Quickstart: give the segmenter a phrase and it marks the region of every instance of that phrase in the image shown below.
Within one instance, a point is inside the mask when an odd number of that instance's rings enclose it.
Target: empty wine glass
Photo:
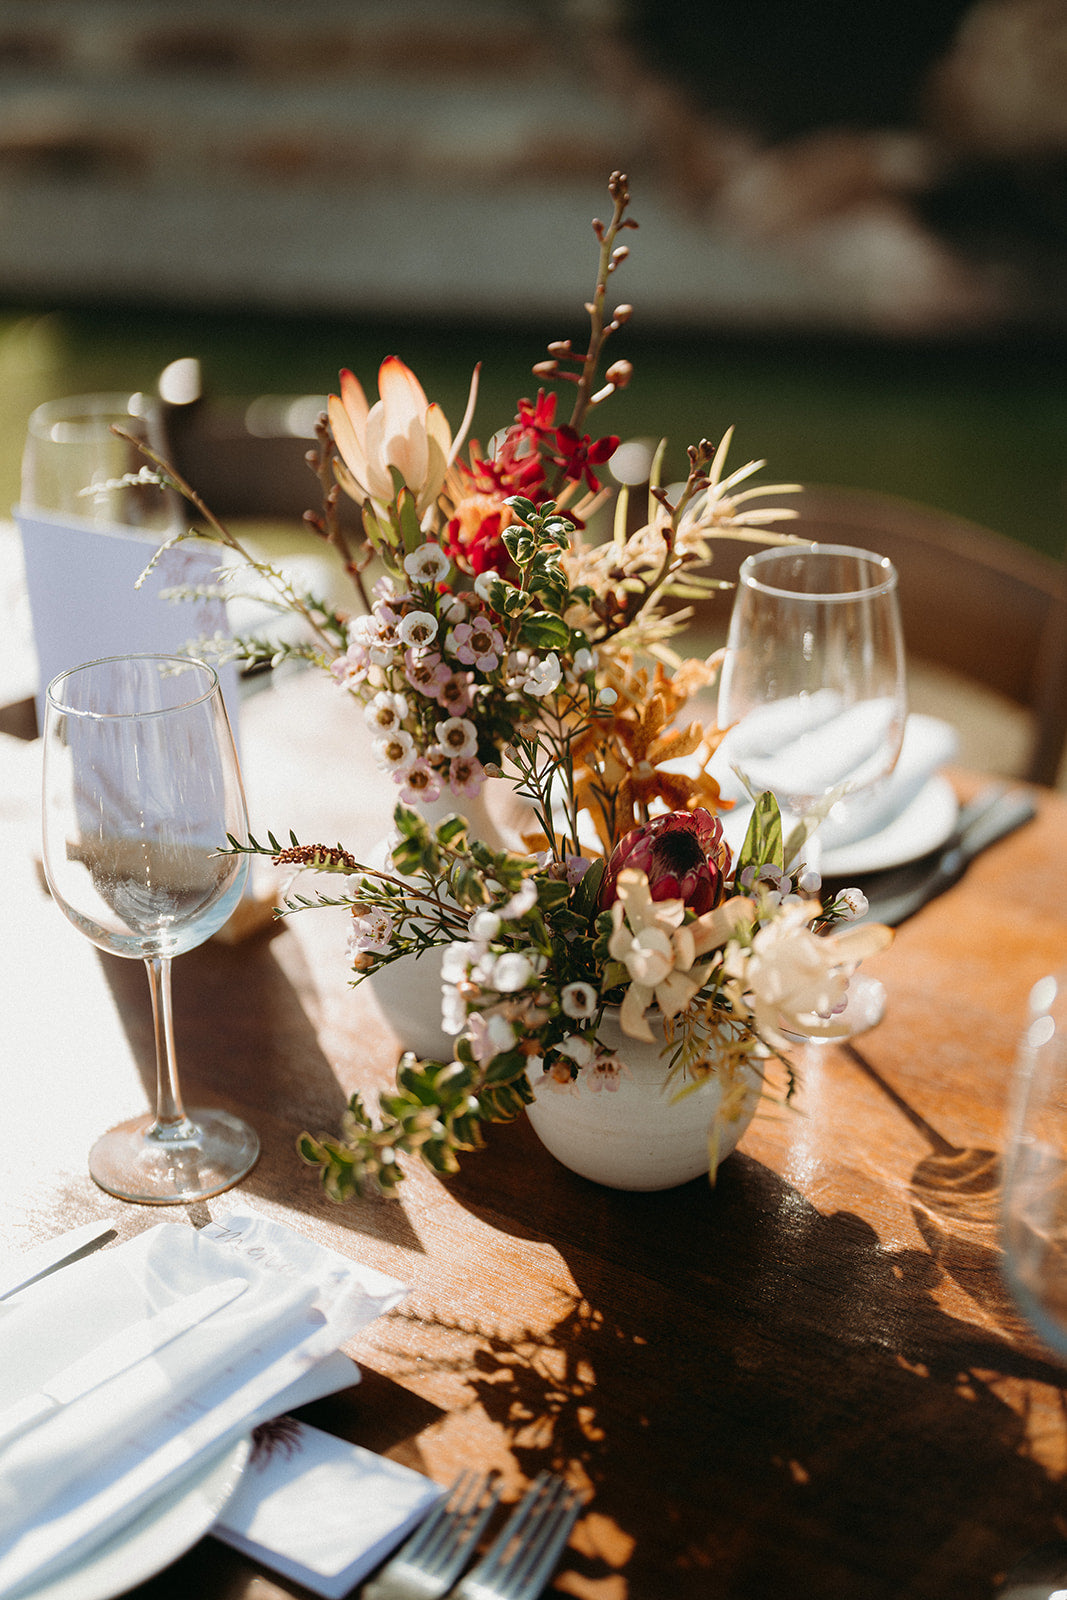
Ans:
[[[1010,1289],[1024,1315],[1052,1351],[1067,1360],[1067,973],[1041,979],[1031,992],[1028,1017],[1017,1051],[1010,1110],[1002,1196],[1001,1226],[1004,1272]]]
[[[1008,1116],[1000,1208],[1001,1268],[1017,1306],[1052,1354],[1067,1363],[1067,974],[1042,977],[1031,990],[1027,1019],[1017,1049]],[[1027,1600],[1031,1597],[1067,1594],[1067,1543],[1060,1541],[1029,1551],[997,1591],[1006,1600]]]
[[[230,1187],[252,1167],[259,1149],[256,1132],[226,1110],[183,1109],[174,1049],[170,985],[171,959],[203,942],[223,925],[241,898],[247,873],[248,856],[218,852],[230,834],[240,838],[248,829],[240,770],[216,674],[209,665],[184,657],[148,654],[105,658],[62,672],[48,685],[44,734],[43,835],[46,878],[53,897],[72,924],[105,952],[144,959],[151,988],[157,1059],[157,1109],[114,1128],[97,1141],[90,1154],[89,1171],[100,1187],[123,1199],[162,1204],[204,1198]]]
[[[117,426],[137,441],[159,445],[159,404],[148,395],[100,393],[48,401],[34,409],[28,421],[21,466],[21,507],[139,530],[163,537],[180,525],[180,514],[175,495],[139,479],[146,462],[138,447],[112,430]]]
[[[906,716],[905,666],[895,570],[887,558],[853,547],[813,543],[776,546],[760,550],[742,563],[719,682],[718,723],[727,731],[721,753],[752,795],[769,789],[778,800],[787,837],[787,866],[817,869],[819,852],[814,824],[834,806],[844,806],[889,777],[900,753]],[[866,1030],[882,1017],[885,996],[881,983],[859,974],[850,981],[848,1005],[836,1030],[838,1038]]]

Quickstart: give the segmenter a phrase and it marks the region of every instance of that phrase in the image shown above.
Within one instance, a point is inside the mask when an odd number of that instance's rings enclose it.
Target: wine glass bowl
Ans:
[[[762,549],[742,562],[719,681],[718,724],[726,731],[720,753],[751,796],[771,790],[784,816],[786,870],[815,874],[819,860],[818,823],[876,789],[893,771],[902,745],[906,715],[905,663],[895,570],[887,558],[862,549],[839,545],[791,543]],[[847,1001],[836,1017],[832,1036],[840,1040],[868,1030],[880,1021],[886,1004],[883,984],[866,974],[850,976]],[[810,1035],[813,1042],[825,1042],[831,1035],[824,1029]]]
[[[852,547],[813,544],[776,546],[759,551],[742,564],[719,683],[718,720],[726,735],[723,755],[752,792],[771,789],[783,809],[796,817],[869,788],[889,776],[900,752],[906,714],[904,655],[894,568],[886,558]]]
[[[117,427],[140,443],[154,444],[156,404],[148,395],[100,393],[48,401],[34,409],[28,421],[21,466],[21,506],[93,522],[119,525],[165,536],[174,521],[174,500],[153,483],[140,480],[146,460],[135,443],[113,431]]]
[[[45,875],[56,903],[79,932],[110,954],[144,959],[150,982],[157,1047],[157,1102],[155,1115],[137,1118],[102,1136],[90,1154],[90,1173],[101,1186],[119,1197],[153,1203],[175,1203],[222,1192],[249,1170],[259,1152],[256,1134],[239,1119],[222,1110],[183,1110],[174,1053],[170,995],[170,960],[204,942],[224,924],[241,899],[247,874],[247,856],[225,852],[226,839],[247,832],[247,817],[237,758],[216,674],[210,666],[181,656],[134,655],[102,659],[63,672],[48,686],[44,734],[43,834]]]

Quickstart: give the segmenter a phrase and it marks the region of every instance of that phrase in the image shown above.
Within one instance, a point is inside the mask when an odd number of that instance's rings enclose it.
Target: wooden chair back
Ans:
[[[800,515],[780,528],[814,541],[861,547],[888,557],[896,567],[905,640],[909,655],[951,670],[1002,695],[1032,714],[1035,734],[1025,776],[1031,781],[1054,785],[1067,743],[1067,565],[962,518],[896,496],[836,486],[812,485],[786,500]],[[732,580],[752,546],[726,540],[716,546],[715,575]]]

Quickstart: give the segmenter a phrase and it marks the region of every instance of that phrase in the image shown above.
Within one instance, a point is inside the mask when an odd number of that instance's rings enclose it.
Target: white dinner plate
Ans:
[[[947,840],[956,824],[958,813],[958,801],[950,783],[938,773],[929,778],[907,806],[884,827],[876,832],[822,852],[818,866],[824,878],[858,877],[916,860],[936,849]],[[723,816],[724,834],[735,853],[743,843],[752,807],[747,805]]]
[[[251,1438],[243,1438],[208,1456],[176,1489],[167,1490],[131,1521],[98,1546],[77,1559],[71,1567],[20,1593],[20,1600],[108,1600],[147,1580],[182,1555],[207,1533],[237,1488],[251,1450]]]

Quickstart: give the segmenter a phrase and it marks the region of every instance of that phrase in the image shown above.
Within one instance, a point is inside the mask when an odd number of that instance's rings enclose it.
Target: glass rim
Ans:
[[[218,672],[207,662],[193,656],[182,656],[166,652],[130,652],[93,659],[62,670],[48,684],[45,697],[47,706],[66,716],[101,721],[133,721],[168,715],[176,711],[190,709],[210,698],[221,687]],[[194,694],[172,705],[136,710],[111,711],[89,710],[69,705],[56,691],[63,682],[92,669],[119,662],[147,662],[170,663],[182,671],[193,668],[208,675],[208,683]]]
[[[106,419],[118,420],[125,417],[133,421],[143,421],[151,416],[154,404],[152,396],[141,391],[121,390],[112,392],[94,392],[51,399],[40,404],[31,411],[26,424],[27,434],[35,439],[61,443],[80,443],[79,438],[56,440],[54,430],[61,423],[83,428],[97,426]]]
[[[794,600],[845,602],[873,598],[897,588],[898,574],[890,558],[860,547],[811,541],[769,546],[745,558],[739,570],[739,583],[765,594],[780,596]],[[851,556],[868,562],[884,574],[881,578],[861,588],[834,590],[806,590],[784,587],[759,576],[757,570],[762,563],[786,557],[791,551],[833,556]]]

